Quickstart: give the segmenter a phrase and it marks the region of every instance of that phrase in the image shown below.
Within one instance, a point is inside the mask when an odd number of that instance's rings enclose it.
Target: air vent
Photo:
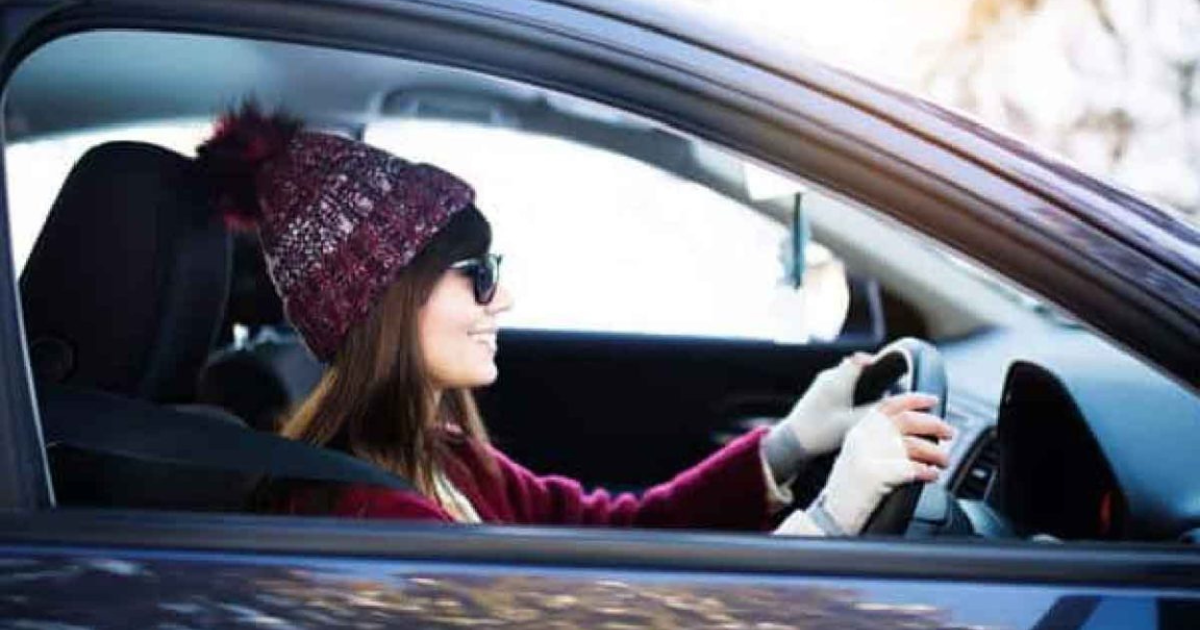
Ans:
[[[983,500],[996,474],[1000,457],[1000,444],[994,432],[989,432],[983,436],[980,444],[970,459],[966,472],[960,480],[956,493],[959,498],[970,500]]]

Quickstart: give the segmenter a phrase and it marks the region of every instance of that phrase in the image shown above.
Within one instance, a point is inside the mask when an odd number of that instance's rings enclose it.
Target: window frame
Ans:
[[[926,133],[940,124],[938,115],[911,108],[917,119],[904,125],[874,110],[892,99],[828,70],[806,65],[804,71],[867,102],[856,102],[820,86],[697,43],[670,39],[653,29],[582,8],[517,0],[501,9],[482,5],[343,2],[301,5],[270,1],[243,5],[196,2],[92,4],[63,8],[28,34],[6,57],[2,76],[6,81],[22,58],[50,39],[93,28],[156,28],[257,37],[376,52],[472,68],[588,96],[651,117],[839,189],[854,191],[856,199],[993,264],[1044,294],[1061,285],[1077,311],[1097,311],[1114,296],[1130,300],[1088,319],[1102,331],[1146,330],[1128,342],[1193,388],[1200,378],[1184,371],[1194,355],[1198,314],[1179,314],[1176,303],[1156,292],[1141,298],[1139,277],[1090,268],[1091,259],[1079,256],[1079,243],[1105,243],[1136,256],[1146,273],[1157,272],[1168,290],[1192,277],[1146,255],[1129,239],[1105,240],[1091,223],[1080,221],[1084,185],[1036,183],[1046,174],[1016,170],[1027,163],[1011,156],[986,166],[955,149],[978,141]],[[0,483],[0,506],[16,512],[0,515],[0,531],[10,544],[133,548],[386,557],[505,564],[533,559],[553,566],[575,562],[616,569],[688,567],[703,571],[937,579],[984,583],[1023,580],[1053,584],[1195,590],[1200,587],[1200,555],[1153,547],[922,544],[914,541],[768,541],[735,536],[482,527],[471,530],[378,524],[113,512],[100,514],[65,510],[35,513],[52,505],[10,258],[0,268],[0,444],[10,445],[0,461],[0,478],[16,482],[11,489]],[[1076,242],[1021,230],[1048,219],[1080,224]],[[1014,220],[1005,209],[1034,208],[1044,216]],[[11,248],[6,230],[0,248]]]
[[[85,29],[159,29],[252,37],[390,55],[467,69],[577,95],[648,118],[793,173],[900,221],[995,269],[1143,357],[1193,392],[1200,386],[1200,374],[1190,368],[1200,348],[1200,312],[1178,297],[1196,295],[1200,263],[1187,254],[1198,230],[1184,224],[1173,232],[1156,222],[1146,204],[947,111],[791,53],[760,46],[693,15],[663,7],[642,13],[637,3],[604,11],[585,3],[568,6],[540,0],[517,0],[501,8],[470,0],[432,4],[346,0],[328,5],[263,0],[247,7],[213,1],[167,3],[151,0],[133,4],[69,6],[52,13],[8,51],[1,76],[6,82],[19,62],[46,41]],[[1137,216],[1141,221],[1114,230],[1110,223],[1120,215]],[[1047,228],[1067,222],[1075,228],[1065,237]]]

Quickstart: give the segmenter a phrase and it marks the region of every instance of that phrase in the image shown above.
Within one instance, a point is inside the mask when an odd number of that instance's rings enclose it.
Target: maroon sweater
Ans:
[[[559,525],[588,525],[765,530],[771,525],[766,482],[759,446],[765,430],[757,430],[737,439],[668,482],[652,487],[639,496],[627,493],[613,496],[601,488],[587,493],[578,482],[559,476],[538,476],[488,446],[488,451],[496,462],[495,474],[489,474],[477,450],[464,445],[454,448],[455,465],[445,467],[448,478],[470,502],[484,523]],[[449,522],[455,520],[434,501],[420,494],[366,485],[352,485],[340,491],[334,503],[334,515],[373,518],[419,519]]]

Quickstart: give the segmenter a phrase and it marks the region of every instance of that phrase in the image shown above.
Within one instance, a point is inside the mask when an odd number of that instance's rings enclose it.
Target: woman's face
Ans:
[[[492,301],[486,305],[479,305],[474,298],[471,277],[459,271],[447,269],[438,281],[429,298],[418,313],[418,331],[421,348],[431,380],[437,389],[470,388],[488,385],[496,380],[498,372],[494,359],[497,348],[497,316],[512,307],[513,300],[503,284],[498,285]]]

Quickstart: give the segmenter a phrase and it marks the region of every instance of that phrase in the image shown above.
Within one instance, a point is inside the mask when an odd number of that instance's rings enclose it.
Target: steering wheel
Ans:
[[[872,364],[863,369],[856,384],[852,402],[856,406],[876,401],[887,395],[912,392],[926,393],[938,397],[938,404],[928,412],[944,419],[946,409],[947,381],[942,359],[935,347],[924,341],[909,337],[893,342],[878,353]],[[913,517],[924,486],[922,482],[912,482],[897,488],[885,497],[869,518],[861,533],[865,534],[901,535],[906,532]]]

